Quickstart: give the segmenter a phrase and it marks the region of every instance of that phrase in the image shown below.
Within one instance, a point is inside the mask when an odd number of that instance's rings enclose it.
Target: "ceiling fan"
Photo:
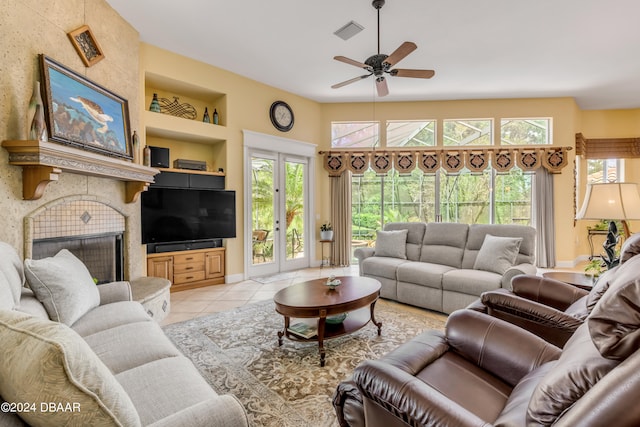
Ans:
[[[387,96],[389,92],[384,72],[392,76],[429,79],[436,73],[432,70],[404,69],[390,69],[412,52],[417,49],[417,45],[412,42],[405,42],[400,46],[390,55],[380,54],[380,10],[385,3],[385,0],[373,0],[372,5],[377,11],[378,17],[378,53],[369,57],[364,63],[342,56],[334,56],[335,60],[359,67],[365,69],[368,73],[331,86],[334,89],[342,87],[368,77],[374,75],[376,79],[376,88],[379,97]]]

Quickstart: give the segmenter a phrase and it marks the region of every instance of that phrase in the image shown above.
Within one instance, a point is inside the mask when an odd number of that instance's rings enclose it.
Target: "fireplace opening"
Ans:
[[[82,261],[98,284],[108,283],[114,281],[124,280],[124,266],[123,233],[102,233],[94,235],[70,236],[37,239],[33,239],[32,254],[32,259],[41,259],[54,256],[62,249],[67,249]]]

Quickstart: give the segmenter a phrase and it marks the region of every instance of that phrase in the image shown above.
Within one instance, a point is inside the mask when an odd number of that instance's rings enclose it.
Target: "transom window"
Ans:
[[[435,127],[436,123],[433,119],[429,121],[387,121],[386,143],[387,147],[405,147],[428,146],[436,146],[436,140]]]
[[[443,145],[448,146],[470,146],[493,145],[492,140],[492,120],[484,119],[479,120],[443,120]]]
[[[501,136],[500,145],[542,145],[551,143],[551,128],[550,126],[551,120],[547,118],[535,119],[501,119]]]
[[[331,127],[332,135],[332,148],[373,148],[379,145],[379,122],[372,121],[370,122],[333,122]]]

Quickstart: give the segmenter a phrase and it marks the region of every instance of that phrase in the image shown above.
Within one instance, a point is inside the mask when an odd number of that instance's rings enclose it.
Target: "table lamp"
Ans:
[[[626,239],[631,235],[627,221],[640,219],[640,194],[636,183],[623,183],[615,182],[613,183],[600,183],[588,184],[584,202],[580,210],[576,215],[576,219],[582,219],[599,220],[603,219],[620,220],[623,226],[625,237]]]

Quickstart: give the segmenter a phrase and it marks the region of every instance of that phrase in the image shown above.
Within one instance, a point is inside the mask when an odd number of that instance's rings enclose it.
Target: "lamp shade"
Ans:
[[[596,184],[588,184],[585,199],[580,211],[576,214],[576,219],[589,219],[598,220],[602,219],[621,220],[635,220],[640,219],[640,196],[637,183],[600,183]]]

